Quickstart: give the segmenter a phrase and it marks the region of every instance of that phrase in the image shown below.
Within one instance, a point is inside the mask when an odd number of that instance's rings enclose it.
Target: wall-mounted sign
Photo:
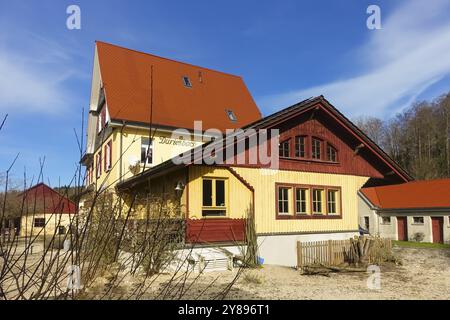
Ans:
[[[161,144],[166,144],[176,146],[190,147],[192,148],[196,146],[198,142],[187,140],[178,139],[162,137],[158,137],[159,139],[158,143]]]

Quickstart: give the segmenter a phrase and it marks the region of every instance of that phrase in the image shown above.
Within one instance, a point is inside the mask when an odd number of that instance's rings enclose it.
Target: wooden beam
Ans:
[[[355,147],[354,151],[354,155],[357,155],[361,149],[365,147],[366,146],[362,143],[360,144],[359,145]]]

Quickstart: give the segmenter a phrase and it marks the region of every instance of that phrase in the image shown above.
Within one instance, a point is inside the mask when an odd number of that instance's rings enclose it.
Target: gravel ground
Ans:
[[[450,249],[433,249],[395,248],[395,254],[401,259],[402,265],[397,266],[393,264],[381,267],[381,290],[376,290],[367,288],[367,280],[370,274],[362,273],[332,273],[330,277],[301,275],[300,271],[289,268],[277,266],[265,266],[261,269],[248,271],[242,275],[230,291],[227,298],[232,299],[434,299],[450,299]],[[208,273],[204,275],[196,282],[187,298],[195,298],[214,280],[215,284],[200,297],[203,299],[211,299],[231,282],[236,272],[223,272],[221,273]]]
[[[402,265],[389,264],[381,267],[381,289],[368,289],[367,282],[370,273],[361,272],[353,273],[333,273],[328,277],[317,275],[302,275],[300,271],[285,267],[265,265],[261,269],[244,271],[228,293],[227,299],[342,299],[435,299],[450,299],[450,249],[412,248],[394,248],[395,255],[401,260]],[[219,298],[236,276],[237,270],[231,271],[206,273],[193,280],[197,275],[190,275],[186,280],[182,275],[173,280],[170,275],[160,275],[139,299],[164,299],[168,297],[160,294],[167,283],[179,283],[178,287],[172,285],[170,290],[172,299],[212,299]],[[128,275],[121,281],[121,285],[118,289],[122,292],[128,292],[140,280]],[[99,281],[97,288],[93,287],[90,293],[103,291],[108,281],[103,277],[103,281]],[[189,288],[183,297],[177,295],[177,287]],[[89,294],[88,299],[99,298]]]

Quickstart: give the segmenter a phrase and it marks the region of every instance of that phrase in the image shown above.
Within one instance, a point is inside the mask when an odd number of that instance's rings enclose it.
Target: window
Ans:
[[[299,214],[306,214],[307,212],[307,195],[309,190],[304,188],[296,188],[296,213]]]
[[[141,163],[150,164],[152,164],[153,149],[152,144],[152,140],[147,137],[142,137],[141,140]]]
[[[97,128],[99,134],[102,130],[102,113],[99,113],[97,119]]]
[[[369,231],[370,229],[370,218],[367,216],[365,216],[364,219],[364,224],[365,230]]]
[[[284,157],[289,157],[290,155],[290,140],[286,140],[286,141],[280,143],[279,148],[279,156]]]
[[[39,228],[40,228],[45,226],[45,218],[34,218],[34,227]]]
[[[106,124],[106,109],[104,106],[99,113],[98,116],[98,133],[100,133],[105,126]]]
[[[391,222],[391,217],[387,216],[380,217],[382,218],[382,224],[390,224]]]
[[[416,224],[424,224],[424,217],[413,217],[413,223]]]
[[[228,116],[231,121],[236,122],[237,120],[237,119],[233,111],[231,110],[226,110],[226,112]]]
[[[226,180],[217,178],[205,178],[202,182],[202,216],[226,216]]]
[[[192,86],[192,85],[188,76],[183,76],[183,83],[185,87],[191,88]]]
[[[321,147],[322,141],[316,138],[312,138],[312,158],[320,160],[321,158]]]
[[[305,143],[306,137],[304,136],[297,136],[295,139],[295,156],[298,157],[303,158],[306,156],[305,151]]]
[[[66,232],[66,228],[63,226],[58,226],[57,230],[57,234],[60,235],[64,235]]]
[[[330,145],[327,145],[327,160],[331,162],[337,162],[337,152],[335,148]]]
[[[112,140],[111,140],[105,145],[104,152],[105,156],[104,157],[104,168],[105,172],[109,171],[111,169],[112,151]]]
[[[102,166],[101,161],[102,157],[101,150],[96,156],[96,177],[99,178],[100,178],[102,171]]]
[[[312,195],[313,213],[316,214],[322,214],[323,212],[323,194],[324,190],[322,189],[313,189],[312,191]]]
[[[338,191],[336,190],[329,190],[331,189],[327,190],[327,210],[328,214],[338,214],[337,207]]]
[[[289,212],[289,189],[291,188],[283,187],[279,187],[278,190],[278,213],[281,214],[288,214]]]
[[[322,218],[339,219],[342,217],[341,206],[341,190],[339,186],[330,187],[326,186],[300,185],[290,185],[275,184],[275,198],[277,215],[285,217],[278,217],[281,219],[295,219]]]

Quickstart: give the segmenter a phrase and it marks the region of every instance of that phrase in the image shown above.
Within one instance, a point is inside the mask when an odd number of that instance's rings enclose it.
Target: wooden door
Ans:
[[[408,241],[407,222],[407,218],[405,217],[397,217],[398,233],[398,240],[403,241]]]
[[[433,242],[436,243],[443,243],[443,217],[432,217],[432,230]]]

